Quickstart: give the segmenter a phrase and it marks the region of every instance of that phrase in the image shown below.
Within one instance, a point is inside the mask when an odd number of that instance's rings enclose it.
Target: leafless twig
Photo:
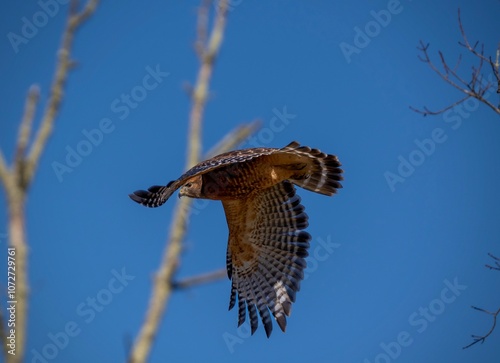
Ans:
[[[491,270],[492,269],[500,271],[500,258],[497,257],[490,253],[488,253],[488,257],[489,256],[495,260],[494,262],[496,266],[492,266],[487,264],[485,266]]]
[[[493,322],[491,327],[489,331],[485,334],[481,336],[473,335],[472,334],[473,342],[462,348],[466,349],[480,342],[483,343],[487,337],[489,337],[496,327],[497,317],[500,312],[500,308],[495,312],[491,312],[474,306],[470,306],[474,309],[483,312],[492,316],[493,318]]]
[[[20,125],[18,139],[14,161],[14,167],[19,170],[14,170],[14,174],[19,175],[19,181],[25,188],[27,185],[24,163],[25,163],[25,152],[30,139],[33,121],[37,103],[38,103],[39,95],[40,91],[38,86],[32,86],[29,90],[25,105],[25,111]]]
[[[229,133],[223,138],[213,147],[204,155],[204,159],[208,159],[227,151],[235,148],[243,142],[248,136],[253,134],[260,128],[262,124],[260,120],[255,120],[252,122],[247,124],[243,124],[239,126]]]
[[[224,268],[210,272],[190,277],[177,281],[172,282],[172,289],[184,289],[203,284],[216,281],[227,277],[227,272],[225,268]]]
[[[68,74],[74,63],[71,58],[71,52],[74,36],[77,30],[90,16],[95,10],[100,0],[89,0],[81,12],[77,12],[78,0],[73,0],[70,5],[70,15],[67,22],[62,41],[61,47],[58,53],[58,60],[52,85],[49,98],[44,113],[40,127],[30,150],[27,160],[26,171],[26,175],[28,182],[30,181],[49,137],[52,132],[56,115],[58,114],[64,93],[64,87],[66,83]]]
[[[484,43],[478,48],[478,41],[472,46],[468,40],[462,22],[459,8],[458,13],[458,20],[460,31],[463,41],[458,43],[477,59],[478,64],[472,67],[472,73],[469,80],[464,79],[458,72],[461,61],[461,55],[454,67],[450,67],[444,55],[441,51],[438,52],[441,64],[439,68],[431,59],[429,55],[429,45],[421,41],[417,48],[420,52],[419,59],[426,64],[441,78],[450,85],[466,95],[466,96],[450,105],[442,108],[436,111],[432,111],[425,107],[421,109],[410,106],[410,109],[425,116],[440,114],[464,102],[470,98],[474,98],[485,104],[498,114],[500,114],[500,105],[496,105],[488,99],[490,90],[498,84],[498,88],[497,92],[500,92],[500,75],[499,71],[500,43],[496,52],[496,61],[484,55]],[[487,80],[483,75],[483,66],[486,64],[491,67],[495,82]]]
[[[476,335],[472,335],[473,341],[469,344],[463,347],[464,350],[480,342],[482,345],[486,339],[486,338],[490,336],[494,330],[497,322],[497,318],[500,313],[500,308],[497,309],[497,311],[493,312],[474,306],[471,307],[476,310],[477,310],[492,316],[493,322],[491,327],[489,331],[485,334],[481,336]],[[487,254],[495,260],[496,267],[489,265],[485,266],[490,269],[500,270],[500,258],[497,257],[490,253]]]

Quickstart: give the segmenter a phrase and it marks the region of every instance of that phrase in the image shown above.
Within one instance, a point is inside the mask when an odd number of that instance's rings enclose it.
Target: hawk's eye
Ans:
[[[187,184],[186,182],[185,187],[189,188],[192,187],[192,183],[190,182],[188,183]]]

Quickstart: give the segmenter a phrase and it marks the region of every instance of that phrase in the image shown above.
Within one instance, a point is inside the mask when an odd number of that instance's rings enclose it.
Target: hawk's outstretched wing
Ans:
[[[238,296],[239,326],[246,320],[246,309],[249,313],[252,335],[258,327],[257,310],[260,315],[268,338],[272,331],[272,323],[269,310],[272,314],[283,332],[286,327],[286,316],[290,315],[291,305],[295,300],[295,294],[300,288],[300,282],[304,277],[303,271],[306,266],[305,258],[308,254],[309,243],[311,236],[303,230],[308,226],[308,218],[292,183],[284,181],[267,189],[253,193],[245,199],[223,200],[223,204],[229,229],[229,237],[227,255],[227,271],[232,284],[229,309],[233,308]]]
[[[236,163],[243,163],[262,156],[269,155],[281,149],[274,148],[252,148],[248,149],[244,149],[227,152],[216,156],[210,159],[204,161],[196,165],[187,171],[176,180],[170,182],[165,186],[156,185],[152,186],[146,190],[138,190],[128,196],[137,203],[149,207],[158,207],[165,203],[175,191],[185,183],[189,179],[195,176],[207,173],[219,168],[232,165]]]

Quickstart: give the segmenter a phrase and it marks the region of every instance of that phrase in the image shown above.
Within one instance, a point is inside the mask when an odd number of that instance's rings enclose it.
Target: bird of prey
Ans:
[[[147,207],[157,207],[165,203],[174,192],[180,188],[179,196],[217,200],[221,200],[225,212],[229,233],[226,260],[227,274],[232,283],[229,310],[238,302],[238,327],[244,322],[248,311],[252,334],[257,330],[259,313],[268,338],[273,330],[270,312],[283,332],[286,328],[286,316],[290,316],[292,304],[303,280],[311,237],[304,229],[308,226],[308,217],[299,197],[296,193],[295,186],[331,197],[341,187],[343,169],[337,157],[299,144],[295,141],[282,148],[252,148],[233,151],[221,154],[198,164],[178,178],[164,186],[153,186],[147,190],[139,190],[129,195],[132,200]]]

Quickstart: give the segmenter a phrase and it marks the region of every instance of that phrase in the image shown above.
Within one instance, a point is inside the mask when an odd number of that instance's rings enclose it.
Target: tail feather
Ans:
[[[324,153],[317,149],[313,149],[306,146],[300,146],[298,142],[293,142],[280,150],[288,153],[292,153],[300,156],[302,160],[307,160],[307,167],[302,170],[290,179],[294,184],[308,190],[330,196],[336,193],[338,189],[342,188],[340,181],[343,180],[342,173],[341,164],[336,156]]]

